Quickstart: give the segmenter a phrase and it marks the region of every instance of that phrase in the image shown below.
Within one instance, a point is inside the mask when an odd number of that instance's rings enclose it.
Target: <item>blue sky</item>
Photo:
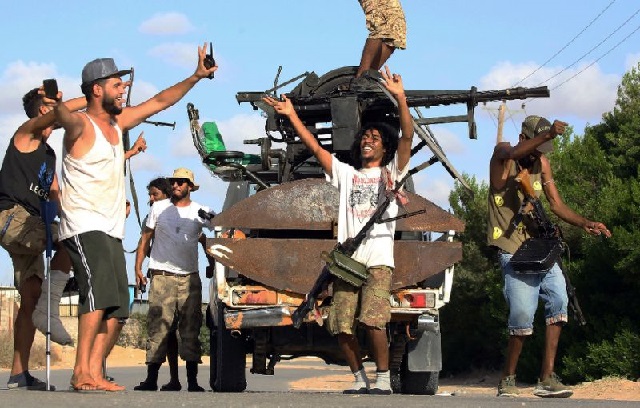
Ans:
[[[219,68],[213,81],[202,80],[180,103],[150,119],[176,123],[175,129],[142,125],[130,132],[133,139],[143,130],[149,147],[147,151],[133,159],[132,166],[143,217],[147,212],[145,185],[154,177],[171,174],[176,167],[192,168],[201,187],[191,198],[218,211],[222,206],[226,184],[212,177],[202,165],[191,140],[186,111],[187,101],[196,104],[202,121],[217,121],[228,148],[258,154],[257,147],[242,145],[242,140],[264,136],[264,120],[246,104],[237,105],[235,92],[264,90],[272,87],[278,67],[282,66],[281,82],[310,70],[320,75],[340,66],[357,65],[367,33],[362,12],[356,0],[290,0],[128,1],[94,2],[70,0],[58,2],[14,2],[5,8],[0,33],[3,42],[0,57],[0,149],[3,153],[15,129],[25,120],[20,97],[47,78],[56,78],[66,98],[80,96],[80,73],[86,62],[99,57],[113,57],[120,68],[136,68],[132,102],[136,104],[193,73],[197,59],[197,46],[208,40],[213,43]],[[396,52],[387,63],[392,71],[402,74],[406,89],[467,89],[475,85],[480,90],[508,88],[516,84],[532,87],[546,84],[551,90],[551,98],[534,100],[510,102],[503,138],[515,143],[524,115],[537,114],[569,122],[580,135],[586,124],[598,124],[603,113],[612,110],[621,76],[640,60],[640,17],[638,1],[626,0],[539,0],[535,2],[449,0],[445,1],[403,0],[408,28],[408,49]],[[497,107],[497,103],[476,108],[478,140],[469,140],[465,123],[433,126],[435,134],[455,168],[485,181],[488,175],[487,163],[496,139]],[[438,163],[416,177],[417,192],[445,208],[453,182]],[[12,285],[12,265],[5,251],[0,251],[0,285]],[[134,249],[140,232],[134,216],[128,220],[125,249]],[[60,156],[61,133],[56,131],[50,141]],[[464,114],[464,106],[453,106],[452,114]],[[133,280],[133,257],[128,257],[130,280]],[[424,151],[413,163],[430,158]],[[443,114],[435,109],[425,115]]]

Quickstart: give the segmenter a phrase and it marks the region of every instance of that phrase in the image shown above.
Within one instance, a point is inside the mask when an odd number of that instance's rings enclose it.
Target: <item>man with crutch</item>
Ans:
[[[23,106],[29,119],[18,128],[9,142],[0,171],[0,244],[10,255],[14,270],[14,285],[18,289],[21,299],[14,327],[14,353],[12,367],[7,385],[9,389],[43,390],[49,388],[46,383],[32,376],[28,369],[30,354],[36,329],[32,321],[32,317],[37,307],[44,279],[44,264],[42,255],[46,244],[45,227],[41,217],[40,202],[44,200],[58,201],[59,191],[58,182],[55,172],[55,152],[46,142],[53,131],[55,117],[50,107],[43,98],[43,91],[36,87],[23,96]],[[52,269],[68,273],[71,264],[63,249],[56,252],[51,263]],[[64,104],[71,110],[77,110],[86,106],[86,99],[76,98]]]

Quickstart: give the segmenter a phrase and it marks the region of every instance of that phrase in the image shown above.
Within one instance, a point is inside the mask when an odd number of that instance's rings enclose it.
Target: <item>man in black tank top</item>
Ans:
[[[23,106],[29,119],[19,127],[9,142],[0,171],[0,244],[10,255],[14,269],[14,284],[21,296],[21,301],[15,321],[13,364],[7,386],[11,389],[46,389],[46,384],[30,375],[28,369],[30,350],[34,339],[35,329],[32,319],[36,310],[44,313],[44,330],[46,330],[46,318],[47,302],[43,255],[46,244],[45,229],[40,213],[41,201],[59,201],[59,191],[55,168],[56,157],[54,151],[46,142],[52,132],[55,118],[50,106],[43,99],[41,90],[34,88],[23,97]],[[60,322],[58,314],[59,299],[68,277],[70,262],[65,251],[56,251],[51,263],[52,299],[57,301],[52,308],[52,340],[72,345],[72,340]],[[76,110],[85,106],[84,97],[67,102],[69,109]],[[59,294],[54,296],[54,288],[59,288]]]

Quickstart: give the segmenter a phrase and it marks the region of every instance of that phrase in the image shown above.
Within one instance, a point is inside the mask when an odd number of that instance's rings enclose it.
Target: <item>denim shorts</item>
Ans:
[[[568,322],[567,314],[568,298],[565,279],[557,262],[546,273],[530,274],[520,274],[515,272],[512,267],[510,261],[512,254],[501,252],[498,257],[503,273],[504,284],[503,293],[509,307],[508,329],[510,335],[524,336],[533,334],[533,322],[539,299],[544,302],[546,325]]]

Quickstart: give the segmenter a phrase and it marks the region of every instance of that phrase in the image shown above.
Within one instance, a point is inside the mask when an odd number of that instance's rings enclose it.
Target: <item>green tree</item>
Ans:
[[[640,63],[639,63],[623,76],[622,82],[618,89],[616,104],[612,111],[604,114],[602,123],[588,129],[586,133],[592,133],[606,152],[614,167],[617,176],[623,179],[638,177],[638,163],[640,163]]]
[[[568,234],[573,256],[567,267],[578,291],[589,324],[583,328],[568,327],[562,343],[567,350],[563,360],[565,367],[562,375],[573,381],[596,378],[613,373],[634,379],[638,377],[639,355],[634,349],[638,343],[640,329],[639,272],[637,266],[640,259],[640,184],[638,180],[638,161],[640,155],[640,71],[637,67],[626,73],[618,90],[618,96],[614,110],[603,115],[603,123],[585,129],[585,136],[561,140],[558,151],[552,155],[556,181],[568,205],[587,217],[604,222],[614,234],[610,239],[588,236],[575,229]]]
[[[474,176],[462,175],[473,190],[471,195],[457,182],[448,200],[455,215],[466,223],[465,231],[458,235],[463,247],[463,260],[455,266],[455,274],[450,303],[442,310],[441,315],[443,339],[443,370],[445,374],[466,371],[472,368],[498,368],[502,361],[502,348],[496,348],[496,344],[506,344],[506,312],[502,289],[501,273],[486,243],[488,186],[484,182],[479,184]]]

